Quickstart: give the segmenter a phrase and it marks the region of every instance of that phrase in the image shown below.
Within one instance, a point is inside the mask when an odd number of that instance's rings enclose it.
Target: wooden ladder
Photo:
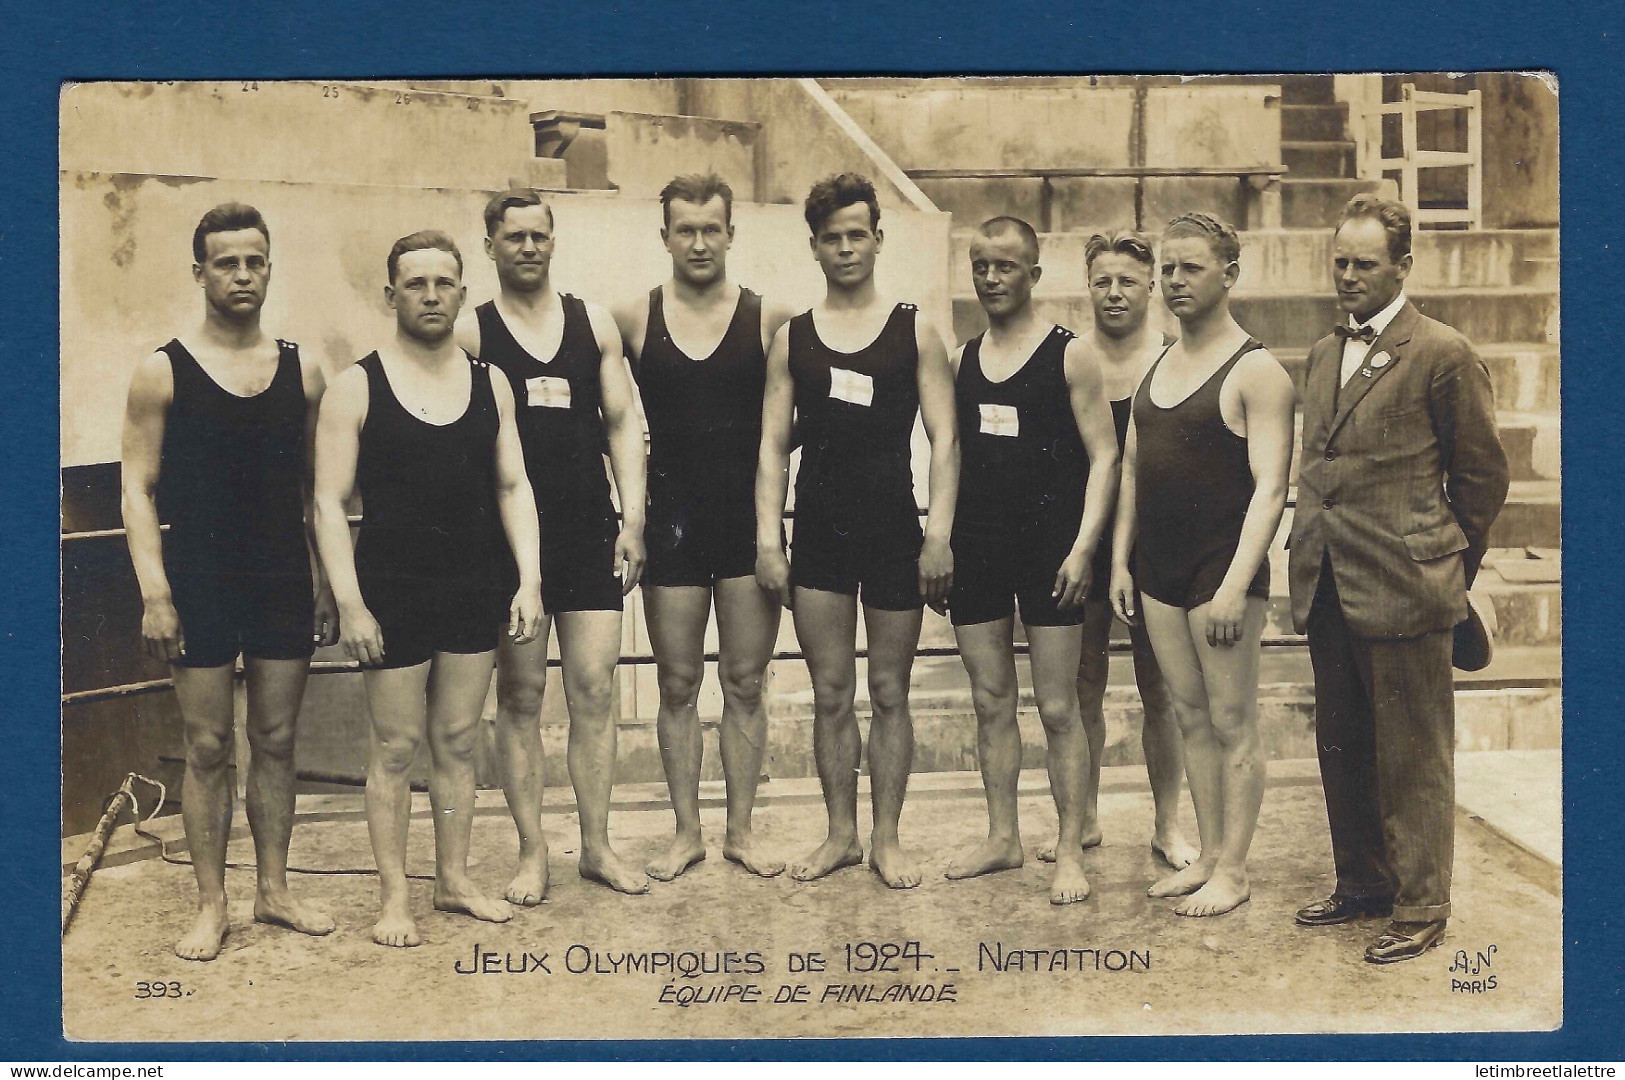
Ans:
[[[1392,171],[1399,174],[1399,198],[1409,207],[1416,227],[1463,225],[1475,230],[1483,227],[1483,153],[1481,93],[1477,88],[1465,93],[1422,91],[1408,82],[1401,87],[1401,98],[1397,102],[1363,102],[1361,139],[1362,177],[1381,178]],[[1461,151],[1426,149],[1419,146],[1417,114],[1445,110],[1467,110],[1467,150]],[[1466,208],[1421,208],[1418,175],[1422,169],[1467,168]],[[1399,157],[1383,156],[1382,120],[1388,115],[1400,116],[1401,150]]]

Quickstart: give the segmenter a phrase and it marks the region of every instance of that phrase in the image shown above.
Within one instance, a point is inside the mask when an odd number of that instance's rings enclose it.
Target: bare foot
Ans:
[[[1176,870],[1182,870],[1196,861],[1199,856],[1199,850],[1187,841],[1176,827],[1165,834],[1154,835],[1151,844],[1151,849],[1155,855]]]
[[[211,961],[219,955],[228,929],[228,919],[224,905],[211,905],[201,906],[194,924],[190,930],[174,947],[175,954],[184,960]]]
[[[799,881],[810,881],[823,877],[836,870],[859,864],[863,861],[862,847],[855,838],[844,840],[829,838],[808,856],[789,865],[789,877]]]
[[[774,877],[785,869],[785,861],[761,852],[753,835],[748,833],[740,839],[727,838],[722,851],[726,859],[741,866],[750,872],[762,877]]]
[[[1061,905],[1084,901],[1090,894],[1090,886],[1085,875],[1081,854],[1056,860],[1049,896],[1051,904]]]
[[[650,882],[644,873],[630,868],[607,846],[602,852],[582,850],[578,865],[578,872],[582,878],[598,882],[624,894],[637,895],[647,893]]]
[[[1243,870],[1239,873],[1214,874],[1202,887],[1175,906],[1175,913],[1183,916],[1200,917],[1220,915],[1235,909],[1250,898],[1250,881]]]
[[[283,889],[274,891],[262,891],[257,895],[254,910],[254,920],[284,927],[297,932],[314,936],[322,936],[332,932],[336,925],[333,919],[323,910],[307,902],[296,899]]]
[[[525,907],[537,906],[545,901],[550,883],[548,861],[548,849],[543,843],[535,853],[521,852],[516,873],[505,892],[505,898],[509,903]]]
[[[417,946],[422,943],[415,922],[411,917],[405,903],[394,904],[386,902],[372,931],[372,938],[377,944],[400,948]]]
[[[1195,892],[1206,884],[1212,872],[1211,866],[1204,865],[1199,860],[1173,874],[1157,880],[1148,890],[1148,897],[1159,898],[1188,895]]]
[[[1103,841],[1103,835],[1100,827],[1096,826],[1085,830],[1084,834],[1079,846],[1080,851],[1100,846]],[[1037,849],[1037,856],[1041,862],[1052,863],[1056,861],[1056,854],[1059,844],[1058,839]]]
[[[1020,868],[1024,860],[1019,838],[997,839],[990,837],[987,841],[953,860],[945,870],[945,877],[951,880],[959,880],[1004,870]]]
[[[513,916],[512,908],[504,901],[491,898],[466,881],[457,885],[437,879],[432,905],[438,910],[468,915],[479,920],[496,923],[508,922]]]
[[[897,889],[915,888],[921,883],[922,873],[917,861],[906,854],[895,839],[882,842],[871,838],[870,866],[890,888]]]
[[[688,837],[677,835],[668,850],[646,864],[646,872],[648,876],[662,882],[671,881],[690,867],[706,859],[706,852],[702,839],[698,836]]]

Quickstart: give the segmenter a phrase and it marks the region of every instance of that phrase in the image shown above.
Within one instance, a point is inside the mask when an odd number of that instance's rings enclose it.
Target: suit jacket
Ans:
[[[1365,367],[1339,389],[1343,342],[1335,333],[1316,342],[1308,357],[1303,412],[1303,447],[1295,515],[1289,539],[1289,577],[1294,623],[1303,632],[1325,558],[1328,554],[1345,619],[1356,636],[1379,639],[1404,638],[1451,628],[1467,616],[1466,592],[1483,557],[1489,529],[1506,499],[1509,469],[1496,429],[1492,388],[1487,368],[1464,336],[1407,303],[1373,343]]]

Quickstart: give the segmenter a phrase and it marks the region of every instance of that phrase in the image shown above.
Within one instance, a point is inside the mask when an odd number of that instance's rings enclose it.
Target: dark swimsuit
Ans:
[[[564,323],[558,352],[546,363],[533,356],[516,339],[491,300],[475,309],[481,334],[481,360],[501,370],[508,378],[515,399],[517,426],[538,512],[541,537],[542,602],[545,612],[623,609],[621,581],[615,575],[614,547],[619,528],[604,462],[606,435],[601,412],[601,353],[584,302],[571,294],[560,296]]]
[[[708,586],[720,579],[752,576],[755,563],[755,474],[760,441],[766,359],[761,340],[761,297],[742,287],[733,317],[717,348],[702,360],[689,357],[673,342],[666,323],[662,288],[651,291],[645,340],[635,370],[649,428],[647,547],[648,559],[643,581],[650,586]]]
[[[863,604],[881,610],[914,610],[924,605],[918,587],[918,562],[923,536],[913,493],[911,437],[918,410],[916,306],[898,303],[875,341],[853,354],[831,349],[819,338],[811,311],[795,316],[788,325],[789,362],[802,449],[795,490],[791,583],[797,587],[862,596]]]
[[[1077,428],[1064,368],[1065,351],[1076,335],[1056,325],[1018,371],[999,383],[988,381],[980,361],[983,334],[965,343],[954,386],[961,452],[961,473],[953,536],[955,574],[948,605],[955,625],[975,624],[1010,617],[1018,604],[1023,624],[1045,626],[1075,625],[1083,621],[1084,607],[1062,609],[1053,595],[1057,572],[1075,542],[1082,517],[1090,462]],[[1090,593],[1103,592],[1106,582],[1097,576]]]
[[[160,517],[170,525],[162,544],[165,569],[184,638],[185,654],[176,664],[187,667],[217,667],[231,662],[240,654],[261,659],[303,659],[313,654],[313,586],[305,530],[303,484],[306,448],[306,405],[297,345],[278,340],[278,367],[268,388],[253,397],[236,396],[216,383],[177,339],[160,348],[170,361],[174,390],[165,425],[157,497]]]
[[[364,507],[355,553],[356,571],[364,603],[380,625],[384,648],[383,668],[400,668],[425,663],[437,652],[472,654],[494,650],[504,626],[512,593],[511,560],[498,511],[495,459],[499,421],[488,365],[471,359],[470,399],[461,417],[445,425],[431,424],[410,414],[395,395],[376,351],[359,361],[368,378],[368,413],[360,435],[355,481]]]
[[[1162,603],[1192,610],[1213,599],[1236,554],[1245,515],[1255,487],[1247,452],[1247,439],[1228,429],[1220,412],[1220,394],[1226,378],[1245,354],[1264,346],[1250,339],[1198,388],[1178,404],[1165,409],[1151,401],[1151,386],[1167,348],[1142,382],[1134,399],[1133,416],[1137,439],[1136,498],[1138,521],[1135,575],[1140,592]],[[1269,598],[1269,564],[1263,560],[1247,589],[1247,595]]]

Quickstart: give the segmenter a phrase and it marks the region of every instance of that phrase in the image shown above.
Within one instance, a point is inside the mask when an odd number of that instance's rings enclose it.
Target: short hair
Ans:
[[[1198,237],[1205,240],[1216,255],[1226,264],[1239,261],[1241,247],[1236,231],[1232,226],[1205,213],[1194,212],[1180,215],[1172,219],[1164,231],[1163,240],[1179,237]]]
[[[1152,245],[1148,238],[1136,230],[1121,229],[1091,235],[1085,246],[1085,259],[1086,271],[1100,255],[1111,253],[1125,255],[1148,268],[1155,269],[1156,261]]]
[[[216,206],[203,215],[194,231],[192,245],[195,263],[203,264],[207,257],[206,238],[209,234],[255,229],[265,237],[267,247],[270,242],[268,228],[260,212],[255,208],[246,204],[231,202]]]
[[[669,227],[671,219],[670,205],[673,200],[680,199],[698,206],[703,206],[716,197],[722,198],[726,222],[731,224],[731,210],[734,194],[728,183],[715,172],[678,175],[668,182],[659,193],[664,224]]]
[[[1335,228],[1339,229],[1351,220],[1368,219],[1377,221],[1384,229],[1390,259],[1396,263],[1412,251],[1412,224],[1410,211],[1406,204],[1370,193],[1360,193],[1351,198],[1339,215]]]
[[[463,261],[459,249],[451,237],[442,231],[432,229],[419,231],[398,239],[391,248],[387,260],[387,266],[390,285],[394,284],[400,258],[407,253],[418,250],[439,250],[451,253],[456,261],[459,277],[463,271]]]
[[[811,232],[816,234],[820,226],[832,215],[845,207],[862,203],[868,206],[870,214],[870,229],[879,228],[880,208],[873,184],[861,174],[848,172],[827,177],[813,185],[804,203],[804,216]]]
[[[1039,236],[1028,222],[1010,215],[998,215],[983,222],[979,229],[980,235],[990,238],[1013,232],[1019,236],[1032,263],[1037,266],[1040,254]]]
[[[554,227],[553,211],[550,204],[539,190],[532,188],[513,188],[493,196],[487,203],[484,210],[484,219],[487,237],[493,235],[508,209],[530,206],[543,206],[547,211],[549,229]]]

